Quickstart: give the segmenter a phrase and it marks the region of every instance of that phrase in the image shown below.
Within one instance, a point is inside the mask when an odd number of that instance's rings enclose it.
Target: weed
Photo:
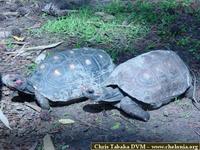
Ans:
[[[25,71],[27,75],[29,75],[36,69],[37,65],[36,63],[30,63],[32,64],[27,64],[26,67]]]
[[[6,40],[6,45],[8,49],[13,49],[14,48],[14,44],[12,43],[13,41],[14,40],[10,38]]]
[[[70,16],[60,17],[59,19],[55,20],[50,20],[39,30],[46,31],[52,33],[56,33],[63,34],[68,37],[76,37],[80,40],[79,41],[76,45],[76,47],[80,47],[80,43],[91,43],[108,45],[109,44],[114,46],[114,49],[118,49],[114,45],[119,38],[124,36],[126,40],[129,41],[132,39],[136,39],[140,37],[145,36],[147,32],[148,34],[149,28],[142,24],[138,23],[131,23],[131,24],[127,26],[123,26],[122,24],[123,22],[126,18],[127,14],[116,14],[115,19],[113,20],[108,21],[104,22],[100,17],[93,15],[95,12],[94,10],[86,8],[82,9],[80,9],[78,13],[69,15]],[[115,58],[117,57],[119,53],[112,51],[111,50],[111,55]],[[109,12],[114,11],[109,7],[105,9]]]
[[[112,2],[104,7],[101,7],[96,9],[88,7],[80,8],[78,12],[67,15],[54,20],[49,20],[36,32],[38,35],[44,33],[51,33],[57,36],[69,38],[73,37],[77,39],[74,47],[79,48],[85,45],[92,45],[96,47],[102,45],[106,48],[113,59],[116,61],[120,54],[127,53],[131,53],[135,52],[134,42],[135,44],[139,39],[143,39],[149,32],[154,32],[161,38],[161,42],[172,44],[170,41],[176,41],[176,46],[183,47],[198,59],[200,59],[200,55],[198,54],[199,46],[198,42],[191,42],[189,37],[184,37],[178,40],[175,39],[177,35],[185,36],[187,32],[189,32],[192,27],[189,26],[189,24],[185,24],[185,22],[177,24],[177,20],[178,20],[180,16],[191,15],[198,20],[200,15],[200,9],[197,7],[192,7],[194,0],[183,0],[179,1],[175,0],[164,0],[156,2],[136,0],[134,3],[126,3],[126,4],[119,0],[113,0]],[[109,15],[113,15],[113,20],[103,20],[102,18],[94,13],[99,11],[107,13]],[[143,50],[151,49],[156,48],[158,43],[153,43],[150,38],[148,40],[149,42]],[[178,31],[173,32],[170,27],[173,25],[178,25]],[[194,32],[196,31],[194,28]]]
[[[191,37],[185,36],[184,36],[176,42],[178,46],[185,47],[187,47],[189,52],[197,59],[200,60],[200,56],[199,52],[200,48],[200,41],[197,39]]]

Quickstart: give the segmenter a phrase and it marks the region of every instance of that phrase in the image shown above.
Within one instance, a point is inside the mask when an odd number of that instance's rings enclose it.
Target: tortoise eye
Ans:
[[[18,80],[15,78],[14,77],[13,82],[16,82]]]
[[[89,94],[94,94],[94,90],[92,89],[88,89],[86,92]]]

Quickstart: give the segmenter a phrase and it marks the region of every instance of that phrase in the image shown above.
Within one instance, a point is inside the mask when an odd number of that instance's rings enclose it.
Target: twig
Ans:
[[[23,104],[33,109],[34,110],[38,111],[36,112],[41,112],[41,108],[35,105],[33,105],[27,102],[26,102]]]
[[[59,43],[56,43],[48,45],[44,45],[40,46],[32,47],[25,48],[23,47],[18,50],[14,52],[6,52],[6,54],[10,54],[23,53],[28,51],[43,50],[50,48],[56,47],[57,46],[63,43],[61,42],[57,42]],[[27,43],[23,44],[26,45],[27,45]]]
[[[23,48],[23,51],[28,51],[41,50],[45,50],[46,49],[55,47],[63,43],[61,42],[57,42],[59,43],[56,43],[48,45],[37,46],[35,47]]]
[[[9,16],[18,16],[20,14],[17,12],[3,12],[1,13],[0,14],[0,15]]]
[[[193,130],[196,134],[200,136],[200,132],[199,132],[194,129]],[[196,128],[199,129],[200,129],[200,128]]]
[[[23,52],[24,47],[29,43],[25,43],[19,50],[16,51],[19,51],[16,56],[13,57],[14,60],[17,56],[20,56]]]
[[[23,53],[23,56],[29,55],[24,53],[27,53],[29,50],[30,53],[28,54],[31,54],[30,50],[31,51],[39,50],[39,51],[55,47],[63,43],[61,42],[57,42],[59,43],[55,43],[53,44],[40,46],[32,47],[25,48],[25,46],[29,43],[26,43],[18,50],[14,52],[6,52],[6,54],[16,54],[13,59],[14,59],[18,56],[22,56]],[[10,57],[12,56],[8,57],[8,60]]]
[[[20,42],[14,41],[16,42],[10,42],[13,44],[21,45],[25,45],[27,43],[25,42]]]

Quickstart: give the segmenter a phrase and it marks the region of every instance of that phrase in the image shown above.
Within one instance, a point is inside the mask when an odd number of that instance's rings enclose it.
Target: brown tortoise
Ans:
[[[85,93],[86,96],[95,101],[102,102],[111,102],[115,106],[120,109],[121,109],[133,117],[135,117],[145,121],[149,120],[150,116],[148,112],[144,108],[149,108],[153,109],[158,108],[165,104],[169,103],[172,99],[186,92],[192,85],[192,78],[189,70],[184,63],[176,53],[172,51],[162,50],[155,50],[138,56],[127,61],[119,65],[115,69],[108,78],[102,89],[97,91],[93,90]]]

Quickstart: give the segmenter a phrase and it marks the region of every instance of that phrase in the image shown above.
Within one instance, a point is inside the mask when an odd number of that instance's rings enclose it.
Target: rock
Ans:
[[[46,57],[47,53],[45,50],[44,52],[43,52],[39,55],[37,56],[34,62],[37,64],[41,63]]]
[[[6,48],[5,44],[4,44],[0,42],[0,51],[6,51]],[[0,62],[2,60],[0,57]]]
[[[115,19],[115,16],[109,14],[104,12],[96,12],[95,15],[98,16],[102,17],[102,20],[107,21]]]
[[[0,21],[2,21],[6,20],[6,16],[5,16],[1,14],[0,15]]]
[[[9,37],[10,37],[11,33],[10,31],[0,31],[0,41],[1,39],[5,39]]]
[[[164,111],[163,114],[163,116],[168,117],[169,115],[168,111]]]
[[[45,12],[50,15],[55,16],[62,16],[67,14],[67,12],[64,12],[67,10],[76,9],[89,3],[87,2],[90,0],[67,0],[69,1],[63,0],[53,0],[53,1],[45,5],[43,9],[41,10],[44,12]]]
[[[115,16],[107,14],[108,15],[105,15],[102,19],[105,21],[110,21],[115,19]]]
[[[16,12],[18,8],[19,8],[17,4],[14,4],[10,6],[9,10],[12,12]]]
[[[21,35],[21,30],[18,28],[14,28],[11,30],[11,34],[14,36],[16,36],[20,37]]]
[[[21,7],[17,9],[17,13],[18,12],[20,16],[24,16],[29,13],[29,9],[24,7]]]

